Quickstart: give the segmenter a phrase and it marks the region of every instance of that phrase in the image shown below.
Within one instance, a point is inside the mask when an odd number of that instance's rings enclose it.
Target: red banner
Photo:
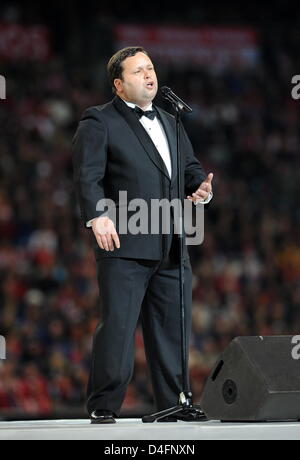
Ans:
[[[129,46],[143,46],[153,58],[184,65],[188,62],[197,65],[206,65],[218,67],[223,67],[229,65],[233,65],[245,67],[254,65],[258,62],[259,56],[258,38],[257,33],[254,29],[241,27],[203,27],[199,28],[193,27],[161,26],[119,25],[114,28],[115,43],[117,49],[123,48]]]
[[[51,53],[50,50],[49,30],[44,26],[23,26],[16,24],[0,24],[0,59],[13,61],[22,60],[44,60],[48,59]]]

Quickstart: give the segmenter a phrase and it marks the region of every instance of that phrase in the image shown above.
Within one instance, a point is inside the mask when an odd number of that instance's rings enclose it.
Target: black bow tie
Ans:
[[[140,107],[136,106],[133,108],[132,109],[139,117],[140,119],[143,116],[145,116],[152,120],[156,117],[156,110],[153,110],[143,111]]]

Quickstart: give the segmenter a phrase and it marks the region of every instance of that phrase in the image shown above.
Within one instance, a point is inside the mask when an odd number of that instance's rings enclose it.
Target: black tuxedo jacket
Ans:
[[[119,97],[115,97],[112,101],[104,105],[88,108],[83,115],[73,140],[73,148],[74,180],[76,185],[82,217],[85,224],[90,220],[104,213],[96,210],[99,200],[111,198],[116,204],[117,208],[124,205],[119,202],[119,191],[126,191],[128,203],[135,198],[143,199],[150,206],[152,199],[171,199],[178,198],[177,181],[176,133],[175,118],[167,112],[157,107],[158,116],[163,126],[169,144],[172,166],[172,177],[170,178],[164,162],[151,139],[140,122],[137,116]],[[168,252],[176,236],[159,234],[119,234],[121,248],[108,252],[101,249],[93,237],[97,257],[122,257],[140,259],[161,260]],[[181,125],[180,140],[180,149],[182,157],[182,180],[185,196],[194,193],[207,175],[194,155],[192,146],[184,129]],[[128,212],[128,219],[139,210]],[[118,234],[119,224],[118,219],[115,223]],[[185,257],[189,256],[185,246]]]

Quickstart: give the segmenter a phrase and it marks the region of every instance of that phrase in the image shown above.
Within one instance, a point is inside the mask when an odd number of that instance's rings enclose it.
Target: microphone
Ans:
[[[164,98],[173,104],[174,104],[180,109],[178,110],[184,111],[189,113],[192,112],[192,108],[190,107],[175,94],[169,87],[165,86],[161,87],[161,92]]]

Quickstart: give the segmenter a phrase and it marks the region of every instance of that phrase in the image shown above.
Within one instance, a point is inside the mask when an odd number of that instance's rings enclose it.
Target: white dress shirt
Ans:
[[[158,117],[156,117],[152,120],[145,116],[141,116],[139,120],[142,125],[152,140],[154,144],[162,158],[164,162],[171,179],[172,174],[172,170],[170,150],[166,135],[162,125]],[[211,191],[206,200],[197,200],[194,204],[205,204],[209,202],[212,198],[212,193]],[[130,108],[135,108],[136,104],[130,102],[124,101]],[[141,110],[152,110],[152,104],[151,102],[147,108]],[[91,227],[93,219],[86,223],[87,227]]]
[[[172,173],[171,158],[169,146],[166,135],[160,121],[157,116],[152,120],[145,116],[142,116],[139,120],[150,137],[162,158],[168,171],[170,177],[171,179]],[[134,108],[135,104],[128,102],[124,101],[129,107]],[[146,110],[152,110],[152,103],[145,109]]]

